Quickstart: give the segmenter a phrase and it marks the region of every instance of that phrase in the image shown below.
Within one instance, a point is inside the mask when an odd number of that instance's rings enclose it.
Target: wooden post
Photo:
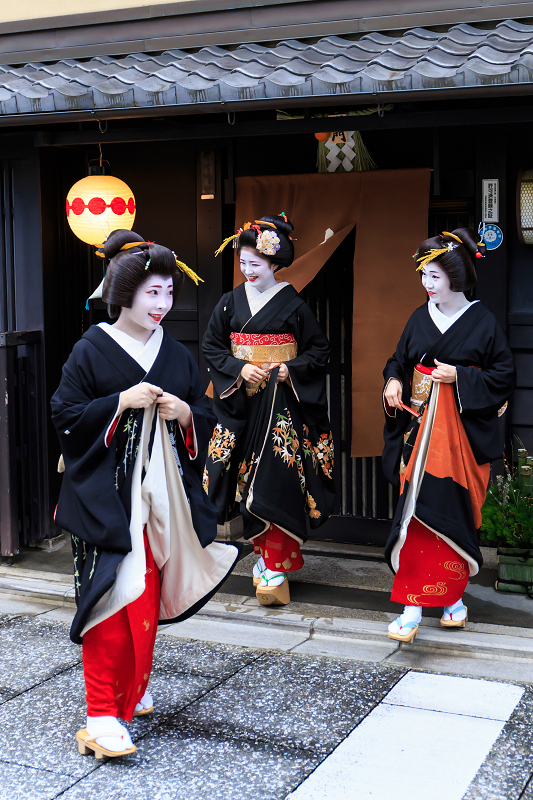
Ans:
[[[5,557],[11,557],[19,552],[19,531],[17,507],[16,434],[14,422],[14,348],[7,346],[5,334],[0,334],[0,533],[1,555]]]

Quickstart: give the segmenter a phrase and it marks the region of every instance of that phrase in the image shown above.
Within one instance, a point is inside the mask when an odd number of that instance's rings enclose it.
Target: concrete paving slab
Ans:
[[[2,797],[6,800],[53,800],[63,791],[72,785],[74,781],[72,777],[64,775],[60,775],[36,768],[24,766],[14,763],[10,763],[0,760],[0,769],[1,791]]]
[[[39,618],[45,620],[53,621],[62,623],[70,627],[75,613],[75,607],[70,604],[67,606],[60,606],[47,611],[40,614]]]
[[[140,742],[136,753],[118,761],[109,761],[62,795],[62,800],[86,800],[91,797],[112,800],[204,800],[211,798],[218,800],[279,800],[285,796],[288,787],[297,786],[316,766],[320,758],[312,754],[261,742],[249,742],[223,736],[217,730],[201,731],[187,724],[179,715],[172,723],[153,732],[149,738]]]
[[[1,680],[4,699],[9,699],[20,692],[46,680],[52,676],[81,662],[81,648],[71,643],[64,625],[31,617],[14,617],[0,627],[0,648],[2,652],[2,661]]]
[[[196,617],[189,620],[160,628],[160,634],[169,636],[255,648],[274,649],[288,651],[305,641],[309,635],[305,630],[301,632],[276,628],[269,629],[262,625],[235,623],[226,620],[222,623],[218,620]]]
[[[290,652],[305,655],[312,655],[348,659],[367,662],[382,662],[398,648],[398,644],[389,639],[389,643],[373,643],[366,640],[360,640],[353,638],[343,638],[339,636],[323,636],[315,633],[312,638],[295,648]]]
[[[74,602],[75,592],[72,581],[63,582],[52,581],[40,576],[44,573],[40,573],[38,577],[18,577],[15,575],[0,575],[0,592],[15,595],[30,597],[34,599],[46,598],[50,600],[61,600]]]
[[[381,621],[368,620],[329,618],[319,618],[312,629],[317,633],[324,635],[337,636],[345,638],[367,639],[381,642],[385,641],[390,644],[392,640],[388,639],[386,628]]]
[[[503,722],[452,714],[382,704],[372,712],[339,746],[296,791],[289,795],[290,800],[355,800],[372,800],[390,798],[397,800],[460,800],[503,727]],[[468,742],[468,747],[455,747],[453,753],[453,770],[443,754],[449,751],[450,742]],[[403,765],[406,771],[403,780],[399,780],[397,769],[387,768],[387,765]],[[409,770],[408,765],[417,765]]]
[[[185,676],[198,676],[208,678],[213,678],[219,681],[231,676],[237,671],[254,662],[260,656],[256,652],[222,644],[211,644],[162,636],[157,637],[154,652],[154,671],[158,670],[162,674],[166,674],[170,679],[172,675],[179,674]]]
[[[385,698],[384,703],[394,705],[504,721],[508,720],[524,692],[524,688],[509,684],[470,679],[441,675],[412,672],[403,677]]]
[[[40,768],[64,775],[82,777],[96,767],[94,758],[83,758],[79,756],[74,734],[86,724],[83,674],[81,664],[16,697],[0,706],[0,752],[4,760],[28,766],[39,764]],[[127,726],[134,742],[144,736],[167,718],[175,714],[221,681],[218,677],[205,678],[195,675],[174,674],[169,663],[157,662],[149,686],[154,693],[155,709],[152,714],[135,719]]]
[[[507,657],[512,656],[516,657],[533,658],[533,639],[524,637],[517,637],[509,636],[505,631],[496,635],[480,633],[474,630],[435,628],[420,626],[417,637],[415,647],[420,650],[429,648],[435,652],[441,651],[463,653],[471,653],[473,658],[482,655],[490,655],[494,657]]]
[[[56,774],[80,778],[95,768],[94,759],[90,761],[79,756],[75,740],[75,732],[86,725],[83,673],[81,666],[77,666],[14,698],[0,706],[0,751],[3,760],[23,766],[31,767],[38,764],[39,768]]]
[[[533,688],[526,688],[522,697],[510,718],[504,727],[462,800],[478,800],[482,799],[493,800],[533,800],[533,782],[531,778],[533,771],[533,728],[531,721],[533,714]]]
[[[29,616],[39,615],[47,612],[54,608],[58,607],[57,601],[46,602],[42,600],[38,601],[27,599],[20,595],[15,595],[0,593],[0,614],[13,615],[31,615]]]
[[[267,622],[283,627],[309,631],[311,622],[317,621],[319,614],[299,614],[294,612],[292,608],[269,606],[262,606],[257,602],[248,604],[240,603],[223,603],[211,601],[202,608],[199,617],[222,618],[246,623]]]
[[[495,659],[489,656],[475,657],[446,654],[438,655],[429,651],[418,650],[408,645],[403,645],[388,658],[386,663],[391,665],[402,666],[408,669],[473,677],[485,678],[526,683],[533,683],[533,672],[531,659],[506,658]]]
[[[203,730],[213,730],[252,742],[265,741],[318,754],[326,755],[379,703],[401,676],[397,671],[374,664],[370,665],[331,659],[313,658],[294,655],[265,654],[251,665],[243,669],[186,710],[182,715],[187,721]]]

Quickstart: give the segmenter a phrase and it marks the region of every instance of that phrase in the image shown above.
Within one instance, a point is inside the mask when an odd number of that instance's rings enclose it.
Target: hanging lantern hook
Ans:
[[[108,127],[108,121],[106,120],[102,120],[96,116],[96,114],[93,110],[92,112],[97,121],[100,133],[103,134],[107,133]]]
[[[235,125],[236,119],[236,112],[234,111],[228,111],[227,114],[227,120],[229,125]]]

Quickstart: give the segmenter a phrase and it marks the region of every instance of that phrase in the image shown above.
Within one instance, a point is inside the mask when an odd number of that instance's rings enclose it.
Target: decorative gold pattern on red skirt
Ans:
[[[447,543],[415,518],[411,518],[405,542],[400,552],[400,564],[394,580],[391,601],[425,607],[451,605],[461,598],[468,582],[469,570],[466,560]]]

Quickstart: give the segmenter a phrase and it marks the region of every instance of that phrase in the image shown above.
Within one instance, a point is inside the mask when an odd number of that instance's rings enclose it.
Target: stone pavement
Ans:
[[[154,669],[150,684],[155,700],[155,712],[128,725],[138,749],[134,755],[111,762],[78,755],[74,734],[84,723],[81,649],[68,641],[68,628],[73,605],[55,605],[5,594],[1,599],[0,636],[0,796],[4,800],[244,800],[371,800],[461,800],[533,800],[533,687],[524,681],[484,680],[421,671],[388,657],[367,659],[377,640],[361,638],[365,626],[382,623],[361,620],[357,638],[333,633],[331,639],[343,640],[345,658],[308,655],[301,646],[314,640],[295,623],[309,624],[301,615],[280,612],[285,622],[262,623],[262,629],[278,636],[265,647],[252,639],[262,630],[257,620],[229,622],[222,614],[223,604],[212,603],[203,618],[161,628],[156,643]],[[222,632],[232,626],[250,629],[249,647],[201,641],[195,625],[212,625]],[[355,624],[355,620],[334,620],[331,624]],[[428,634],[451,633],[428,627]],[[239,634],[229,631],[228,640]]]
[[[213,800],[371,800],[404,800],[533,800],[533,599],[494,592],[494,562],[486,552],[487,567],[468,587],[467,601],[472,619],[464,632],[440,629],[437,609],[425,615],[415,645],[401,645],[386,638],[386,625],[398,612],[389,599],[390,577],[376,548],[321,545],[306,552],[306,566],[291,584],[292,603],[285,609],[259,607],[251,589],[249,556],[245,557],[220,593],[191,621],[159,627],[151,685],[156,711],[128,726],[139,750],[132,756],[106,762],[78,755],[74,735],[84,724],[81,649],[68,641],[68,626],[74,611],[69,549],[51,553],[24,552],[14,567],[0,565],[0,800]]]

